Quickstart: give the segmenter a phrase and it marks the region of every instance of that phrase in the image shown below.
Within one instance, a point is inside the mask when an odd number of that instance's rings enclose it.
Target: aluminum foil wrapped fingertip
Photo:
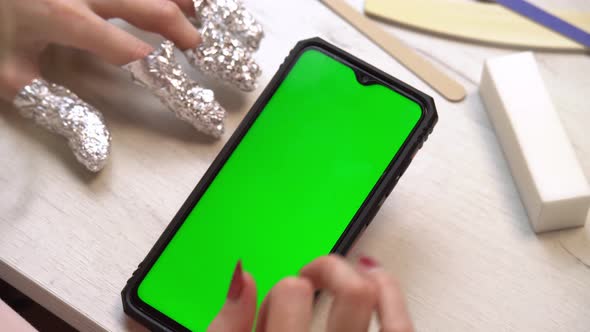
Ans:
[[[194,49],[184,53],[191,64],[205,73],[218,78],[235,86],[244,91],[251,91],[257,88],[256,83],[261,74],[261,70],[253,57],[253,52],[257,50],[264,35],[262,27],[239,0],[193,0],[197,16],[194,23],[199,29],[203,40],[202,44]]]
[[[57,85],[39,78],[33,80],[30,84],[22,88],[13,101],[14,105],[22,116],[32,120],[37,124],[49,130],[66,138],[70,147],[78,161],[91,171],[98,172],[105,166],[110,154],[111,135],[100,112],[63,86]]]
[[[178,63],[174,53],[174,44],[170,41],[164,41],[161,46],[145,58],[123,66],[123,69],[130,73],[133,81],[137,84],[146,88],[161,100],[163,104],[179,118],[191,124],[198,130],[213,137],[218,138],[224,133],[224,125],[225,111],[215,99],[213,91],[202,87],[190,78]]]

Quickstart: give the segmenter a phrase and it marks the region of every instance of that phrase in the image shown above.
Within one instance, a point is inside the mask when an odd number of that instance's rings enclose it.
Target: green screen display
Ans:
[[[144,302],[192,331],[204,331],[223,305],[235,265],[241,258],[244,268],[256,279],[259,304],[274,284],[284,277],[297,274],[299,269],[314,259],[330,252],[421,117],[421,107],[416,102],[382,85],[361,85],[350,67],[315,49],[309,49],[303,52],[260,114],[194,208],[138,287],[138,297]]]

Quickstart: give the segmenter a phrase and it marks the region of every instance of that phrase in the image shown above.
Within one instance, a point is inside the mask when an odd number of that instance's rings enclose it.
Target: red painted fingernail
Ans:
[[[240,296],[242,292],[244,285],[243,271],[242,264],[241,260],[237,262],[230,285],[228,293],[227,298],[231,300],[237,300]]]
[[[359,259],[359,261],[360,265],[366,269],[373,269],[378,267],[379,265],[376,260],[368,256],[361,256]]]

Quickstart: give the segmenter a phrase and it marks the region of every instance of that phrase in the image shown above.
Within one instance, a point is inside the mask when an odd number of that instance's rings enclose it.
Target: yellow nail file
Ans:
[[[466,92],[463,86],[429,62],[400,40],[385,31],[375,23],[360,13],[342,0],[322,0],[322,2],[347,21],[411,71],[424,81],[448,100],[456,102],[463,100],[466,96]]]
[[[584,51],[585,47],[547,28],[496,4],[471,2],[460,2],[440,0],[365,0],[365,13],[372,16],[417,29],[440,35],[483,43],[531,49],[551,50]],[[585,30],[590,32],[590,12],[562,11],[551,11],[557,16]]]

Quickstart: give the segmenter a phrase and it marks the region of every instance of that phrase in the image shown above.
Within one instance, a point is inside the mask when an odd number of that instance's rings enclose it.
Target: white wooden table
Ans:
[[[458,104],[449,103],[317,1],[249,0],[248,4],[263,23],[268,34],[257,57],[264,70],[263,87],[297,40],[319,35],[435,97],[440,117],[438,126],[353,252],[374,255],[400,279],[407,294],[410,310],[419,331],[590,331],[590,227],[535,236],[531,228],[493,130],[476,91],[484,59],[515,51],[455,42],[392,27],[387,28],[466,85],[469,98]],[[86,331],[108,331],[144,330],[123,313],[119,294],[124,285],[254,101],[259,91],[246,95],[218,85],[217,96],[229,111],[228,132],[221,141],[210,141],[180,121],[115,69],[97,65],[78,56],[71,61],[59,58],[51,73],[103,111],[114,136],[112,158],[106,169],[94,177],[77,164],[63,140],[26,122],[3,104],[0,115],[0,276],[78,329]],[[590,174],[590,57],[580,54],[536,53],[546,83],[588,178]],[[590,10],[590,4],[582,0],[560,1],[558,6]],[[326,302],[320,302],[318,323],[326,310]],[[142,34],[147,40],[156,41],[154,36]],[[352,2],[361,9],[361,0]],[[540,2],[556,6],[555,1]]]

